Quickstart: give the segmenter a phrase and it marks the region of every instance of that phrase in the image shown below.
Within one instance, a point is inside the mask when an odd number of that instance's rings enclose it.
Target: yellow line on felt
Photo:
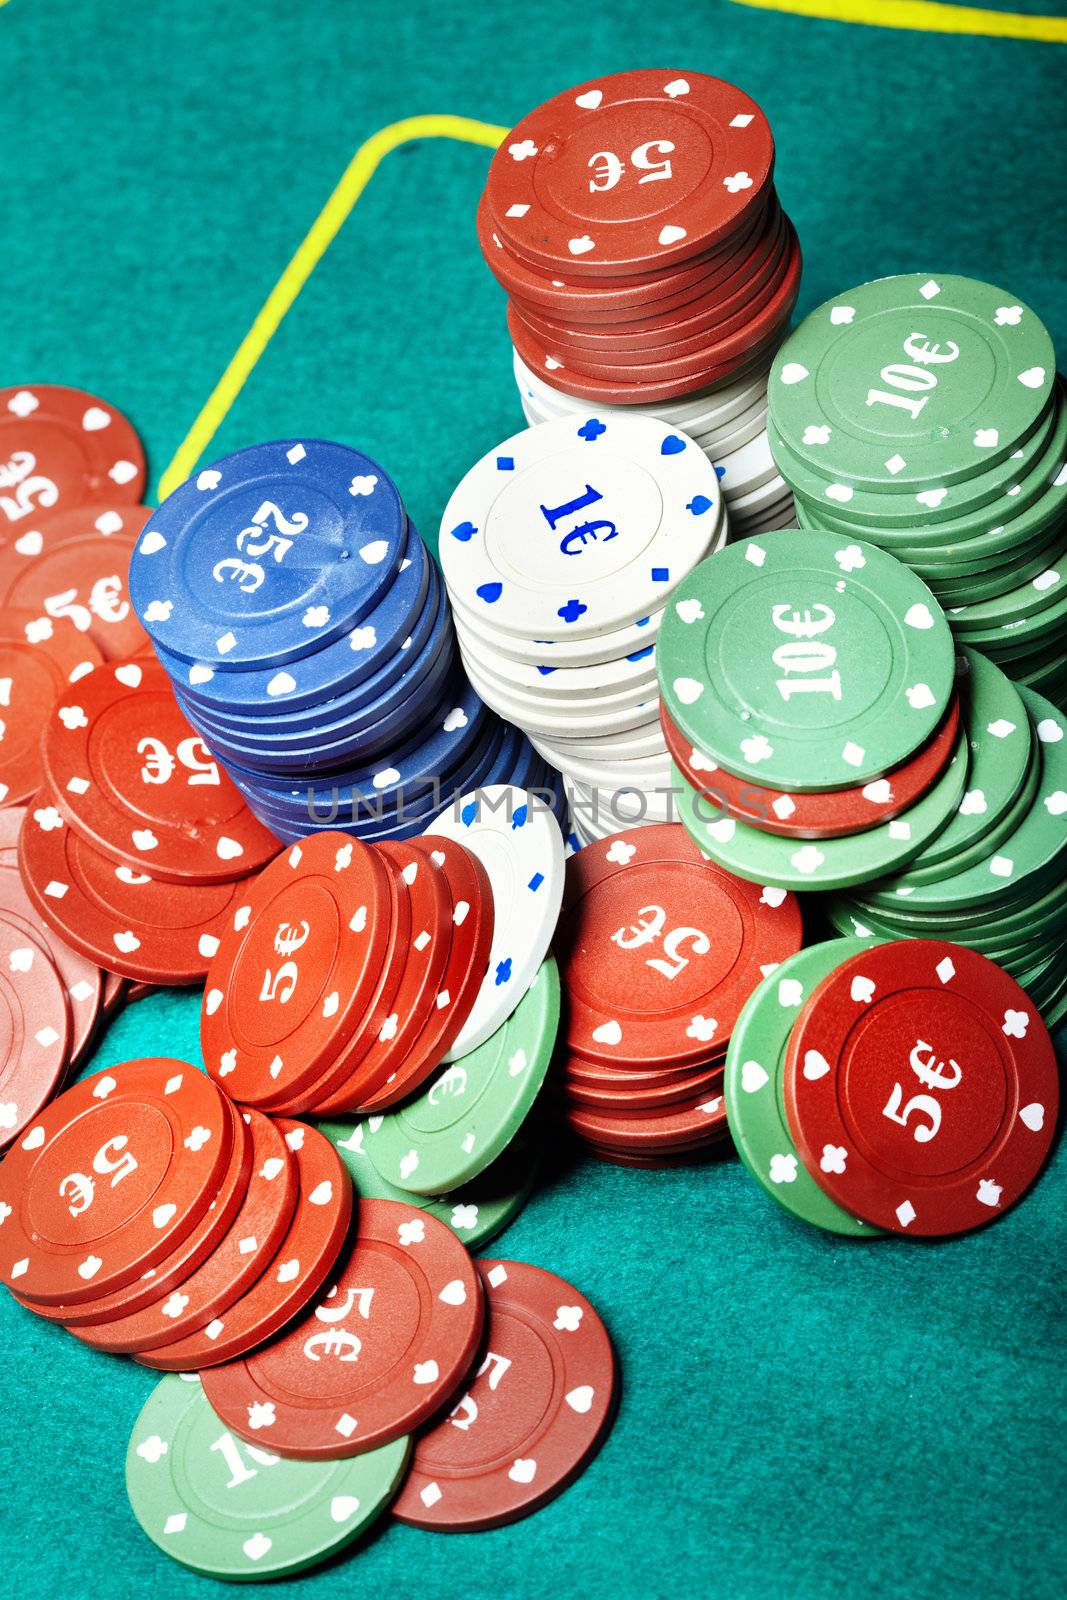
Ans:
[[[847,23],[929,32],[954,33],[1067,44],[1067,19],[996,11],[981,7],[937,3],[933,0],[733,0],[748,7]]]
[[[351,212],[384,157],[404,143],[420,139],[449,138],[494,149],[508,132],[505,128],[459,116],[430,114],[404,119],[378,130],[357,149],[338,183],[267,298],[161,478],[159,492],[162,499],[188,477],[228,413],[270,341]]]

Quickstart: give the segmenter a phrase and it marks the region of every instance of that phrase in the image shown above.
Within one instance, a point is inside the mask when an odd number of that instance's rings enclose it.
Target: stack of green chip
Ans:
[[[914,274],[876,280],[827,302],[808,317],[784,344],[773,365],[769,391],[769,437],[774,459],[794,493],[800,527],[858,536],[891,552],[923,578],[946,609],[957,638],[988,653],[1016,680],[1062,704],[1067,687],[1067,411],[1049,334],[1033,311],[994,286],[961,277]]]

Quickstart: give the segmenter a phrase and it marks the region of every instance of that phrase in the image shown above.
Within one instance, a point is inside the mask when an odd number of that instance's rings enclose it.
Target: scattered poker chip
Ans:
[[[744,1002],[766,972],[801,946],[801,918],[792,895],[773,889],[759,889],[706,860],[679,824],[673,823],[628,829],[580,851],[568,862],[566,895],[555,946],[566,1003],[566,1041],[573,1054],[611,1066],[690,1065],[707,1059],[714,1047],[726,1041]]]
[[[148,1399],[134,1426],[126,1456],[126,1485],[131,1507],[143,1531],[166,1555],[203,1576],[226,1580],[264,1580],[301,1573],[351,1544],[382,1515],[401,1483],[410,1458],[411,1440],[403,1437],[377,1450],[339,1462],[294,1461],[254,1451],[227,1431],[219,1435],[219,1422],[196,1375],[164,1377]]]
[[[364,1014],[377,988],[382,957],[390,947],[396,893],[386,861],[377,851],[343,834],[323,833],[293,846],[246,886],[208,973],[201,1018],[201,1041],[207,1070],[234,1099],[253,1106],[291,1100],[315,1083],[335,1053],[336,1044]]]
[[[67,619],[41,618],[26,610],[6,609],[0,613],[0,681],[4,686],[2,743],[0,747],[0,804],[11,807],[24,805],[41,785],[43,768],[40,747],[41,730],[63,693],[99,665],[103,657],[92,642],[81,636]]]
[[[722,527],[722,502],[714,469],[686,435],[648,418],[609,418],[562,418],[507,438],[468,472],[449,500],[442,521],[440,540],[442,568],[451,596],[502,631],[545,639],[582,638],[621,628],[661,605],[674,586],[713,547]]]
[[[66,619],[82,635],[89,638],[104,659],[124,659],[149,649],[148,639],[134,612],[128,594],[128,572],[130,557],[137,538],[151,513],[148,507],[115,502],[81,505],[49,514],[38,526],[0,550],[0,605],[32,610],[40,619]]]
[[[1043,1023],[1024,991],[996,965],[977,953],[939,940],[910,940],[867,947],[841,965],[815,989],[794,1026],[785,1063],[784,1096],[789,1126],[808,1172],[837,1205],[876,1225],[898,1233],[927,1236],[959,1233],[989,1222],[1018,1200],[1034,1181],[1047,1154],[1055,1129],[1059,1094],[1055,1054]]]
[[[427,839],[450,838],[460,843],[481,860],[489,878],[494,908],[493,934],[487,973],[468,1015],[444,1058],[454,1062],[488,1040],[513,1012],[536,977],[555,932],[564,885],[564,847],[559,825],[550,810],[513,786],[488,785],[460,799],[425,830]]]
[[[170,1344],[188,1334],[199,1332],[250,1288],[276,1254],[293,1218],[299,1186],[296,1167],[279,1128],[268,1118],[251,1110],[242,1113],[249,1130],[251,1161],[240,1209],[209,1256],[168,1294],[136,1312],[71,1331],[89,1347],[114,1352],[135,1353]]]
[[[8,857],[0,853],[0,917],[13,926],[29,934],[51,960],[65,990],[70,1026],[67,1054],[72,1065],[80,1060],[92,1039],[103,1000],[104,975],[99,965],[69,947],[47,925],[42,928],[36,908],[28,895],[18,867],[17,852],[11,851]]]
[[[793,1025],[813,990],[843,962],[867,948],[862,939],[837,939],[796,952],[758,986],[743,1009],[727,1049],[724,1091],[730,1133],[742,1162],[763,1190],[792,1215],[832,1233],[861,1238],[877,1237],[880,1231],[835,1204],[801,1164],[787,1121],[784,1107],[783,1074],[786,1051]]]
[[[144,449],[128,421],[108,403],[81,390],[55,385],[35,385],[0,389],[0,459],[6,463],[0,506],[0,532],[32,549],[42,514],[64,511],[72,507],[116,500],[124,504],[140,501],[145,483]]]
[[[330,1290],[283,1335],[247,1358],[203,1371],[201,1377],[207,1399],[224,1425],[254,1446],[301,1459],[328,1460],[364,1453],[408,1434],[440,1409],[461,1384],[478,1346],[484,1319],[483,1293],[474,1264],[455,1234],[435,1217],[394,1201],[370,1200],[360,1202],[358,1228],[351,1253]]]
[[[448,1225],[471,1251],[482,1246],[502,1233],[523,1208],[532,1190],[538,1166],[537,1142],[521,1129],[499,1158],[476,1177],[448,1195],[421,1198],[383,1178],[364,1145],[364,1122],[316,1120],[315,1127],[332,1142],[345,1163],[360,1199],[388,1199],[419,1207]]]
[[[314,1298],[336,1263],[348,1235],[353,1211],[352,1185],[343,1162],[328,1140],[306,1124],[278,1118],[276,1124],[295,1160],[300,1184],[293,1218],[272,1262],[243,1294],[199,1330],[169,1344],[137,1353],[138,1362],[158,1370],[193,1371],[239,1359],[278,1333]]]
[[[31,928],[0,913],[0,1003],[3,1013],[3,1028],[0,1037],[0,1148],[18,1137],[47,1103],[65,1074],[69,1059],[70,1023],[64,985],[46,947],[36,938]]]
[[[208,1077],[181,1061],[153,1058],[123,1063],[79,1082],[45,1109],[11,1147],[0,1169],[0,1209],[7,1213],[0,1235],[0,1280],[33,1303],[76,1305],[122,1287],[157,1265],[188,1235],[211,1203],[230,1156],[233,1135],[228,1103]]]
[[[545,959],[535,980],[511,1015],[487,1041],[444,1067],[427,1082],[417,1096],[382,1117],[370,1116],[363,1124],[365,1145],[372,1162],[388,1181],[419,1196],[442,1195],[472,1181],[501,1155],[529,1117],[545,1080],[560,1022],[560,979],[554,959]]]
[[[824,533],[773,532],[731,547],[685,579],[667,607],[658,645],[658,668],[664,704],[678,730],[728,771],[765,787],[817,791],[856,785],[881,776],[908,758],[933,735],[952,697],[954,662],[951,634],[940,607],[920,578],[875,547]]]
[[[565,1489],[589,1463],[612,1423],[616,1394],[616,1364],[609,1335],[594,1308],[571,1284],[536,1266],[514,1261],[484,1260],[477,1263],[487,1303],[487,1350],[466,1392],[447,1416],[417,1439],[409,1474],[393,1507],[393,1516],[410,1525],[444,1531],[469,1531],[505,1525],[533,1512]]]
[[[243,903],[244,883],[186,884],[164,883],[110,858],[85,841],[64,819],[51,794],[40,793],[29,808],[20,835],[18,862],[25,891],[48,929],[85,960],[98,964],[110,977],[170,986],[202,982],[239,905]],[[118,997],[104,997],[107,1010]]]
[[[46,779],[61,809],[78,831],[107,854],[165,881],[207,883],[228,881],[254,871],[276,855],[279,842],[255,819],[237,790],[181,714],[162,667],[145,658],[108,663],[83,678],[58,700],[47,722],[41,748]]]

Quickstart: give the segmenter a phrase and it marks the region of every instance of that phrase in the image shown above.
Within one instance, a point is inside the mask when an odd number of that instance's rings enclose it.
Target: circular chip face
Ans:
[[[224,882],[254,872],[277,854],[278,840],[250,813],[241,794],[181,714],[163,669],[156,661],[135,659],[102,666],[66,691],[46,722],[42,753],[46,776],[58,803],[80,832],[110,855],[166,881]]]
[[[454,1061],[472,1051],[491,1037],[512,1013],[536,977],[555,932],[562,897],[565,871],[563,838],[554,815],[537,799],[510,784],[486,785],[459,799],[424,831],[427,839],[454,839],[479,858],[489,877],[494,907],[494,926],[488,969],[469,1014],[444,1059]]]
[[[589,1462],[608,1431],[614,1414],[616,1369],[610,1337],[591,1303],[570,1284],[541,1268],[515,1261],[486,1260],[477,1262],[488,1309],[487,1350],[464,1395],[444,1418],[419,1437],[408,1476],[392,1511],[400,1521],[427,1529],[468,1531],[505,1525],[533,1512],[567,1487]]]
[[[47,1103],[64,1076],[69,1060],[70,1025],[65,988],[49,955],[27,924],[0,915],[0,1148],[15,1139]]]
[[[771,180],[775,147],[767,121],[757,104],[733,85],[703,74],[648,71],[623,72],[586,83],[550,99],[522,120],[494,154],[485,189],[495,229],[517,255],[552,275],[563,271],[580,277],[648,271],[686,261],[735,231],[762,202]]]
[[[64,819],[50,794],[42,791],[28,809],[20,837],[19,866],[26,893],[48,928],[83,958],[122,978],[160,985],[183,985],[202,981],[237,906],[243,903],[243,884],[164,884],[95,850]]]
[[[314,439],[281,441],[249,447],[202,469],[167,497],[147,525],[131,560],[130,585],[134,605],[150,636],[174,655],[191,662],[221,668],[281,666],[316,651],[359,623],[377,604],[395,577],[407,537],[406,517],[394,484],[377,464],[345,445]]]
[[[42,515],[85,504],[113,501],[132,504],[141,498],[146,478],[143,448],[128,421],[104,400],[79,390],[51,385],[0,389],[0,543],[35,535]]]
[[[622,1066],[687,1065],[704,1060],[730,1033],[743,1004],[767,970],[799,949],[802,933],[799,907],[793,896],[777,890],[761,890],[706,860],[678,823],[640,826],[587,846],[568,861],[566,898],[555,945],[566,1002],[568,1050],[591,1061]]]
[[[278,1118],[275,1122],[296,1162],[299,1190],[292,1220],[272,1262],[240,1297],[199,1330],[169,1344],[138,1353],[137,1361],[156,1370],[191,1371],[238,1359],[272,1337],[302,1311],[320,1289],[337,1260],[348,1235],[353,1211],[352,1186],[344,1165],[329,1141],[305,1123]]]
[[[410,1456],[410,1440],[403,1437],[380,1449],[337,1463],[292,1461],[252,1448],[225,1430],[205,1397],[199,1377],[166,1376],[149,1397],[133,1429],[126,1457],[126,1486],[131,1506],[143,1531],[165,1554],[202,1575],[219,1579],[261,1581],[302,1572],[352,1543],[386,1508],[402,1481]]]
[[[20,930],[29,933],[45,955],[50,957],[65,990],[70,1024],[68,1055],[72,1064],[76,1062],[92,1039],[103,998],[103,974],[99,965],[73,950],[47,927],[43,927],[35,905],[27,893],[18,865],[17,852],[0,855],[0,916]],[[0,1116],[0,1143],[3,1137],[2,1116]]]
[[[7,609],[0,613],[0,683],[4,684],[3,713],[3,738],[0,747],[0,805],[23,806],[42,784],[41,730],[64,692],[100,664],[102,657],[94,644],[79,634],[67,619],[39,618],[31,611]]]
[[[393,912],[389,869],[377,851],[344,834],[322,833],[293,846],[248,885],[209,970],[201,1018],[201,1040],[206,1067],[234,1099],[245,1104],[269,1103],[311,1087],[355,1021],[364,1015],[377,986],[380,966],[392,935]]]
[[[38,529],[20,536],[0,557],[0,605],[31,609],[39,618],[66,619],[82,635],[88,637],[105,659],[122,659],[150,649],[149,641],[132,608],[128,591],[128,568],[134,544],[151,512],[149,507],[114,502],[76,507],[47,516]]]
[[[926,483],[947,485],[982,472],[1017,448],[1047,407],[1055,383],[1056,359],[1050,336],[1034,312],[995,287],[963,277],[913,274],[876,280],[831,300],[809,315],[781,349],[773,365],[769,389],[772,431],[779,430],[791,449],[825,478],[841,483],[843,504],[849,486],[898,491]]]
[[[882,777],[860,786],[816,793],[790,793],[764,788],[725,772],[710,757],[684,739],[661,704],[661,720],[668,748],[682,776],[721,813],[771,834],[804,839],[830,838],[864,832],[904,812],[933,785],[948,762],[957,742],[960,716],[959,699],[955,696],[938,731],[911,759]]]
[[[123,1063],[79,1082],[46,1108],[10,1149],[0,1169],[0,1210],[10,1209],[0,1233],[0,1279],[23,1298],[44,1304],[77,1305],[120,1288],[159,1264],[189,1234],[213,1200],[230,1157],[233,1132],[229,1104],[206,1075],[177,1060],[154,1058]]]
[[[538,1166],[537,1140],[518,1134],[494,1163],[469,1183],[442,1197],[416,1197],[381,1175],[364,1146],[366,1122],[317,1120],[315,1126],[333,1143],[350,1173],[357,1195],[363,1199],[388,1199],[419,1207],[448,1225],[472,1252],[500,1234],[520,1212],[531,1193]]]
[[[874,1224],[899,1233],[933,1236],[963,1232],[992,1220],[1020,1198],[1037,1176],[1054,1135],[1059,1097],[1056,1058],[1043,1022],[1023,991],[1008,975],[978,953],[937,940],[912,940],[869,946],[837,968],[813,993],[793,1029],[785,1065],[785,1106],[790,1128],[807,1171],[838,1205]]]
[[[743,1163],[762,1189],[790,1214],[830,1232],[851,1237],[878,1237],[881,1231],[837,1206],[814,1180],[799,1159],[785,1114],[783,1081],[786,1050],[795,1021],[814,989],[844,961],[869,947],[863,939],[837,939],[810,947],[791,956],[759,985],[743,1009],[727,1050],[724,1090],[729,1131]]]
[[[438,1071],[416,1097],[389,1113],[364,1123],[367,1153],[383,1176],[399,1187],[421,1195],[442,1195],[474,1179],[499,1157],[529,1116],[545,1079],[560,1021],[560,980],[554,959],[546,958],[534,982],[508,1020],[481,1046]]]
[[[316,1305],[279,1338],[248,1358],[203,1372],[202,1379],[209,1402],[226,1426],[255,1446],[304,1459],[328,1460],[364,1452],[405,1435],[433,1415],[457,1389],[478,1347],[484,1316],[482,1289],[470,1255],[448,1227],[422,1211],[390,1200],[361,1201],[356,1242],[335,1283]]]
[[[229,1226],[208,1257],[166,1295],[158,1297],[148,1306],[100,1325],[70,1329],[85,1345],[106,1351],[132,1353],[166,1345],[203,1328],[248,1289],[272,1261],[292,1221],[299,1186],[296,1165],[289,1152],[282,1132],[270,1119],[252,1110],[241,1113],[249,1132],[250,1155],[240,1207]]]
[[[454,492],[441,519],[440,556],[449,594],[477,620],[520,637],[554,640],[586,638],[622,628],[663,605],[668,594],[716,542],[722,519],[722,502],[714,469],[704,453],[685,435],[649,417],[568,416],[526,430],[506,440],[470,470]]]
[[[954,652],[950,627],[928,587],[907,568],[873,546],[825,532],[771,532],[727,548],[685,580],[667,606],[657,648],[661,692],[670,717],[682,734],[727,770],[767,788],[816,791],[855,786],[892,770],[930,739],[944,716],[953,690]]]

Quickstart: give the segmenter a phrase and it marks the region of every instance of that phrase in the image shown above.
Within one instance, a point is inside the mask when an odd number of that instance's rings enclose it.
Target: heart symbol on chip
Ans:
[[[792,362],[787,362],[783,366],[779,375],[779,381],[786,386],[792,386],[805,380],[810,376],[809,370],[800,363]]]
[[[928,606],[924,603],[918,602],[910,607],[905,614],[904,619],[905,625],[920,630],[927,630],[934,627],[934,620]]]
[[[22,535],[15,543],[15,548],[18,554],[30,557],[37,557],[43,549],[43,537],[39,531],[33,530]]]
[[[158,1229],[164,1229],[170,1222],[176,1213],[177,1208],[173,1203],[159,1205],[152,1212],[152,1223]]]
[[[598,1026],[593,1032],[592,1037],[595,1042],[611,1047],[619,1045],[623,1036],[621,1026],[617,1020],[612,1020]]]
[[[741,1072],[741,1088],[746,1093],[756,1093],[763,1089],[769,1082],[769,1076],[765,1069],[755,1060],[749,1059],[742,1063]]]
[[[45,1141],[44,1129],[38,1126],[31,1130],[22,1143],[22,1148],[28,1151],[32,1151],[42,1147]]]
[[[862,799],[877,805],[883,805],[889,803],[892,798],[892,789],[889,780],[885,778],[880,778],[865,785],[861,791]]]
[[[572,255],[579,256],[587,253],[595,248],[595,241],[586,234],[568,241],[568,248]]]
[[[596,110],[601,104],[603,97],[602,90],[595,89],[576,96],[575,103],[580,109]]]
[[[1035,390],[1041,387],[1045,380],[1046,374],[1046,368],[1035,366],[1019,374],[1017,379],[1025,386],[1030,389]]]
[[[143,675],[141,667],[136,662],[129,662],[115,669],[115,679],[126,687],[137,689],[142,684]]]
[[[100,431],[110,425],[111,419],[110,415],[102,409],[94,406],[87,409],[83,415],[82,422],[83,429],[88,432]]]
[[[446,1284],[437,1297],[445,1304],[456,1307],[466,1305],[467,1295],[465,1286],[461,1279],[455,1279]]]
[[[1037,593],[1042,593],[1058,584],[1060,580],[1060,574],[1054,570],[1046,570],[1032,581],[1032,587]]]
[[[401,775],[397,768],[389,767],[374,774],[372,779],[373,787],[379,791],[391,787],[401,781]]]
[[[339,991],[333,991],[325,998],[322,1009],[322,1014],[324,1018],[330,1018],[337,1014],[339,1007]]]
[[[808,1081],[815,1082],[826,1076],[831,1070],[828,1063],[822,1054],[814,1050],[807,1050],[803,1059],[803,1075]]]
[[[533,1481],[537,1469],[536,1462],[532,1459],[519,1458],[514,1461],[508,1473],[509,1478],[520,1484],[528,1484]]]
[[[361,547],[358,552],[362,560],[369,565],[378,565],[385,560],[389,553],[389,543],[384,540],[375,540]]]
[[[565,1398],[568,1405],[577,1413],[583,1415],[589,1412],[593,1403],[595,1392],[591,1385],[580,1385],[566,1394]]]
[[[435,1383],[439,1377],[439,1367],[437,1362],[433,1359],[416,1363],[413,1372],[413,1380],[416,1385],[424,1386]]]
[[[688,706],[694,704],[703,695],[705,686],[697,680],[685,677],[674,679],[673,687],[674,692],[681,704]]]
[[[359,1511],[361,1503],[355,1496],[347,1495],[339,1495],[332,1498],[330,1504],[330,1517],[334,1523],[339,1524],[347,1521]]]
[[[327,1179],[320,1182],[308,1196],[309,1203],[316,1206],[324,1206],[332,1203],[334,1191],[332,1181]]]
[[[679,241],[687,236],[686,230],[676,225],[665,225],[658,236],[659,245],[668,246]]]
[[[1019,1111],[1019,1118],[1030,1131],[1038,1132],[1043,1129],[1045,1117],[1044,1106],[1037,1102],[1028,1104]]]
[[[690,86],[687,80],[683,78],[678,78],[670,81],[663,89],[663,93],[672,99],[684,96],[690,94]]]

